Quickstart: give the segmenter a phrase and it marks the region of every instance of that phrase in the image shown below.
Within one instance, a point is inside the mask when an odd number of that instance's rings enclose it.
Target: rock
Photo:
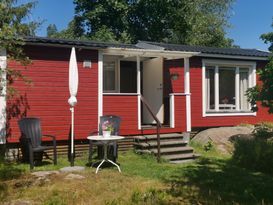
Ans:
[[[34,204],[30,201],[24,200],[15,200],[17,201],[13,201],[5,203],[3,204],[5,205],[29,205]]]
[[[230,139],[234,137],[235,135],[238,137],[241,135],[251,135],[252,131],[253,131],[254,127],[249,127],[243,126],[245,127],[241,127],[237,126],[239,127],[229,127],[211,128],[200,132],[196,135],[194,137],[192,140],[194,142],[201,143],[199,144],[205,145],[210,141],[216,149],[224,153],[224,154],[231,153],[233,150],[233,145]]]
[[[87,178],[83,176],[78,174],[73,174],[72,173],[68,174],[65,178],[67,180],[71,180],[78,179],[79,180]]]
[[[79,166],[75,166],[71,167],[65,167],[60,169],[61,172],[66,172],[64,173],[71,172],[77,172],[82,171],[86,168],[85,167]]]
[[[34,172],[30,174],[32,175],[39,178],[45,178],[49,176],[58,174],[61,172],[57,171],[37,171],[39,172]]]

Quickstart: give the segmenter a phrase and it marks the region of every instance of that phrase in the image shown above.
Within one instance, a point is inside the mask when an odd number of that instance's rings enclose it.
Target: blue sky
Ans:
[[[259,38],[262,33],[273,31],[271,27],[273,15],[273,0],[237,0],[234,4],[231,13],[230,24],[231,22],[232,27],[227,30],[227,36],[235,40],[235,44],[243,48],[255,48],[263,50],[267,50],[268,45],[264,44]],[[38,36],[46,36],[46,29],[49,24],[56,24],[57,28],[60,30],[65,28],[70,20],[73,18],[74,13],[74,9],[73,0],[38,0],[36,6],[32,12],[31,19],[35,20],[40,19],[45,21],[40,29],[37,33]],[[30,0],[20,0],[19,2],[25,3]]]

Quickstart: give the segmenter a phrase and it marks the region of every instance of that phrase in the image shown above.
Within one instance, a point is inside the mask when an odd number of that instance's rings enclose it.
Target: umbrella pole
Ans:
[[[73,168],[74,164],[74,107],[72,107],[70,108],[71,112],[71,150],[70,163]]]

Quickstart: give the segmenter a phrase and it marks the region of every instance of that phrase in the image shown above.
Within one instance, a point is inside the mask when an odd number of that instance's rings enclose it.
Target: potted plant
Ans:
[[[107,120],[108,121],[103,122],[102,127],[103,137],[110,137],[112,132],[113,132],[114,129],[113,124],[112,122],[111,124],[111,122]]]

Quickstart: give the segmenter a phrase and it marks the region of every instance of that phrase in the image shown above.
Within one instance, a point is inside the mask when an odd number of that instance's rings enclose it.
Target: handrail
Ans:
[[[160,162],[161,153],[160,148],[160,129],[162,126],[161,122],[159,120],[153,112],[151,108],[145,98],[141,95],[140,94],[140,98],[143,103],[153,118],[156,122],[157,126],[157,161]]]

